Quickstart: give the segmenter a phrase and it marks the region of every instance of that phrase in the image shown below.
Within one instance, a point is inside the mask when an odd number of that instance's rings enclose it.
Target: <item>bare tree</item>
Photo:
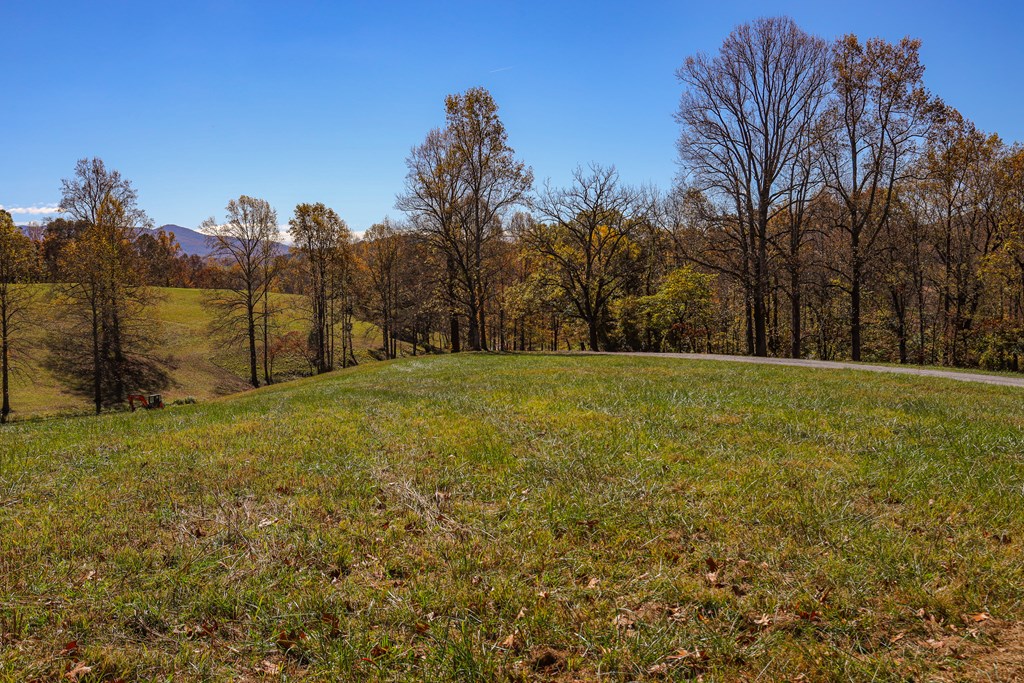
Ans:
[[[213,256],[227,267],[228,282],[226,288],[213,292],[210,302],[219,313],[213,325],[215,332],[246,344],[248,351],[250,382],[253,387],[260,386],[258,368],[260,356],[257,345],[262,333],[264,344],[263,358],[267,358],[268,330],[271,310],[268,298],[274,270],[272,261],[276,257],[278,232],[276,212],[266,200],[244,196],[230,200],[226,208],[227,214],[225,223],[219,223],[212,217],[204,221],[200,229],[206,234]],[[265,367],[265,375],[269,375],[269,363]]]
[[[821,39],[803,32],[789,17],[759,19],[738,27],[727,37],[716,56],[700,54],[688,58],[676,74],[686,88],[676,117],[683,129],[678,145],[680,158],[703,190],[716,201],[725,203],[735,215],[746,246],[756,355],[767,355],[766,325],[769,278],[769,226],[776,214],[787,209],[800,174],[791,172],[791,166],[803,156],[811,136],[809,132],[826,97],[828,82],[827,46]]]
[[[138,207],[137,193],[128,179],[122,177],[119,171],[112,169],[108,170],[102,159],[94,158],[88,159],[84,158],[77,161],[73,177],[61,180],[61,194],[60,210],[69,216],[72,221],[80,221],[90,225],[96,225],[100,213],[109,198],[120,203],[120,210],[124,212],[124,223],[136,230],[151,226],[151,222],[143,210]],[[132,240],[138,235],[132,234]]]
[[[534,202],[537,220],[524,230],[525,243],[544,259],[539,276],[569,301],[576,316],[587,326],[590,350],[602,350],[608,348],[609,304],[623,289],[633,273],[637,248],[636,239],[647,226],[654,204],[653,192],[621,185],[615,168],[593,165],[588,172],[577,168],[573,175],[573,184],[563,190],[547,187]]]

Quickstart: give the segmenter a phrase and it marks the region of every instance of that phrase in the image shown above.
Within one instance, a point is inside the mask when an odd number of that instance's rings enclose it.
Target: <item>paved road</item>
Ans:
[[[945,378],[954,380],[1015,387],[1024,387],[1024,377],[969,373],[960,371],[923,368],[912,366],[889,366],[860,363],[798,359],[688,353],[676,353],[608,352],[607,355],[622,355],[721,361],[776,365],[831,369],[844,369]]]

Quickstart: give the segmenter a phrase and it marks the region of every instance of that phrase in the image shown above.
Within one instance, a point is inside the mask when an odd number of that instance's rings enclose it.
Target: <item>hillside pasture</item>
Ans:
[[[474,354],[388,361],[163,412],[19,423],[0,431],[0,680],[52,680],[72,671],[79,681],[380,680],[488,681],[493,680],[1013,680],[1024,673],[1022,653],[1024,429],[1020,390],[927,378],[651,358]]]

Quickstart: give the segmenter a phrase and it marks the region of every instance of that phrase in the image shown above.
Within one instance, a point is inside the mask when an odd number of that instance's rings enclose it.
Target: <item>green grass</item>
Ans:
[[[248,358],[245,349],[226,346],[209,334],[209,326],[213,318],[212,310],[204,303],[207,291],[192,289],[154,288],[157,299],[151,317],[161,323],[161,344],[156,353],[168,361],[173,384],[162,392],[166,402],[191,397],[200,401],[248,389]],[[13,419],[20,419],[66,413],[88,412],[91,407],[90,398],[69,392],[47,367],[41,336],[49,326],[46,321],[52,314],[42,291],[32,317],[39,324],[30,357],[14,377],[12,387]],[[280,319],[284,329],[305,329],[299,296],[279,294],[274,297],[281,310]],[[354,326],[353,336],[358,360],[369,360],[368,350],[381,344],[375,327],[358,321]],[[294,361],[276,369],[281,379],[289,379],[300,373],[308,374],[309,370],[302,361]],[[148,388],[140,387],[138,391],[147,392]]]
[[[1020,390],[893,375],[645,358],[475,354],[378,363],[202,404],[157,412],[15,424],[0,431],[0,680],[52,680],[76,666],[92,667],[80,680],[203,681],[258,680],[637,680],[651,678],[721,680],[950,680],[974,677],[1024,613],[1024,564],[1021,559],[1024,420]]]

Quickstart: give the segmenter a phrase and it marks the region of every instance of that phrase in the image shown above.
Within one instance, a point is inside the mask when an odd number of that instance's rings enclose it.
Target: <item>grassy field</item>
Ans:
[[[1014,680],[1024,674],[1024,564],[1023,554],[1024,423],[1021,391],[937,379],[666,359],[475,354],[377,363],[202,404],[146,413],[16,424],[0,431],[0,679],[105,681],[356,680],[850,680]]]
[[[247,382],[247,356],[244,349],[227,347],[210,335],[211,310],[204,303],[204,290],[156,288],[157,302],[153,310],[153,318],[161,323],[162,344],[156,352],[169,362],[172,385],[162,392],[167,402],[188,397],[202,400],[246,390],[249,386]],[[46,355],[40,338],[35,342],[30,362],[24,364],[14,378],[12,392],[13,418],[19,419],[65,413],[88,412],[91,407],[90,398],[68,391],[47,367]],[[275,295],[282,312],[281,318],[286,329],[304,329],[299,296]],[[379,336],[371,326],[357,322],[353,333],[357,359],[366,360],[369,349],[380,344]],[[37,331],[40,337],[45,334],[49,326],[45,322],[51,313],[47,309],[45,296],[41,294],[34,319],[41,322]],[[290,372],[308,372],[308,368],[294,363],[280,374],[287,379]]]

